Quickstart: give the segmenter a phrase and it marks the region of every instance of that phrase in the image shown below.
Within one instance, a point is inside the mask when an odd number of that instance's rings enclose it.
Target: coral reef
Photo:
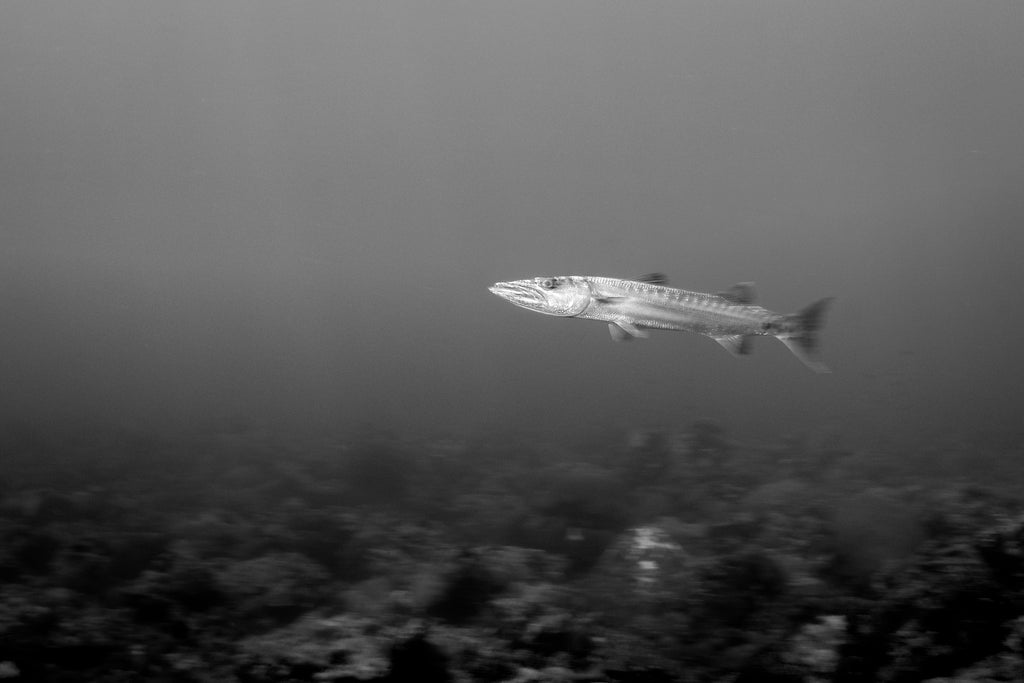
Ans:
[[[406,440],[371,430],[344,442],[286,439],[242,429],[174,438],[93,430],[85,434],[34,433],[28,426],[5,430],[0,499],[0,678],[15,681],[376,681],[381,682],[726,681],[879,682],[1024,680],[1024,475],[1014,452],[977,454],[990,468],[947,451],[941,469],[920,470],[921,460],[844,449],[834,440],[817,449],[796,440],[756,447],[738,445],[717,422],[701,421],[678,433],[638,430],[616,442],[576,447],[497,438]]]

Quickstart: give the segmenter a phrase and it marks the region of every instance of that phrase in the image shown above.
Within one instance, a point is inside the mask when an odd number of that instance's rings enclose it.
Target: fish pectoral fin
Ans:
[[[728,335],[724,336],[716,336],[712,338],[732,354],[737,356],[750,354],[752,350],[750,335]]]
[[[609,324],[609,331],[613,340],[618,341],[628,341],[634,338],[647,338],[649,334],[631,323],[625,322],[613,322]]]
[[[668,285],[668,279],[665,274],[658,272],[653,272],[640,276],[636,281],[662,286]]]
[[[599,303],[606,304],[613,304],[624,300],[628,297],[614,296],[604,296],[602,297],[595,297],[594,300]]]
[[[633,337],[642,338],[647,338],[650,334],[645,330],[640,328],[632,323],[624,322],[615,323]]]
[[[623,342],[630,341],[632,338],[626,331],[614,323],[609,323],[608,326],[611,337],[616,342]]]
[[[755,299],[754,282],[742,282],[734,285],[727,290],[717,293],[718,296],[734,304],[752,304]]]

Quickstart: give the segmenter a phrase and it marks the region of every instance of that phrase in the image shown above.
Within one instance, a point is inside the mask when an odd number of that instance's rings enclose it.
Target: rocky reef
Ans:
[[[640,431],[584,447],[495,438],[405,439],[373,431],[345,440],[290,439],[248,431],[199,433],[171,438],[96,429],[64,434],[20,425],[0,433],[0,679],[16,681],[417,681],[421,682],[702,681],[1024,681],[1024,473],[1017,451],[947,450],[939,466],[921,467],[925,455],[860,451],[831,440],[814,446],[793,439],[757,446],[735,444],[719,424],[701,421],[675,433]]]

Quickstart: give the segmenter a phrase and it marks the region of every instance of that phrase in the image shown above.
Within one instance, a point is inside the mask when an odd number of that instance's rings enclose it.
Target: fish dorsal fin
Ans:
[[[718,296],[725,299],[734,304],[752,304],[755,299],[754,283],[750,282],[742,282],[734,285],[727,290],[717,293]]]
[[[713,337],[720,345],[734,355],[747,355],[751,353],[752,349],[750,335],[728,335],[726,336],[719,336]]]
[[[640,276],[636,281],[657,285],[664,286],[668,285],[668,279],[665,274],[658,272],[653,272]]]

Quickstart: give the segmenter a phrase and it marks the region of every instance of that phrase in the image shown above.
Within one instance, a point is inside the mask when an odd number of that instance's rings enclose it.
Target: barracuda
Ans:
[[[669,287],[665,275],[654,273],[635,280],[585,276],[543,277],[496,283],[489,288],[492,293],[528,310],[556,316],[607,321],[612,338],[617,341],[648,337],[647,329],[690,331],[710,337],[734,355],[750,354],[752,336],[768,336],[778,338],[808,367],[818,373],[831,372],[818,357],[818,333],[831,298],[824,298],[793,314],[780,314],[754,304],[753,283],[740,283],[725,291],[716,293],[695,292]]]

